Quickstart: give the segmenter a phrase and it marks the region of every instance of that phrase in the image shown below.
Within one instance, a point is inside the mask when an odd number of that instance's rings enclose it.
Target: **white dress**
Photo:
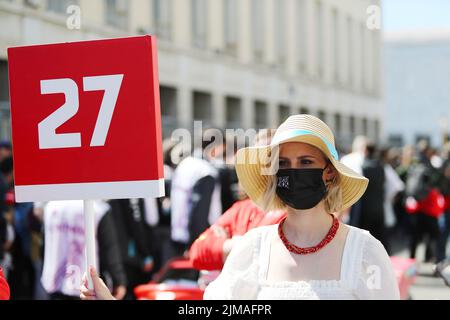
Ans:
[[[279,225],[271,225],[250,230],[232,250],[219,277],[205,289],[204,299],[218,299],[247,300],[264,299],[268,300],[287,299],[327,299],[331,300],[366,299],[399,299],[400,295],[395,274],[388,255],[382,244],[367,231],[351,226],[346,238],[342,259],[340,280],[332,280],[286,281],[271,283],[267,281],[267,275],[272,237],[278,236],[277,229]]]

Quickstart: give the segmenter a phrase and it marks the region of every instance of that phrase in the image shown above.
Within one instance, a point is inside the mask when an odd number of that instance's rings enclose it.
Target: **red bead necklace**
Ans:
[[[314,253],[318,251],[332,241],[336,234],[339,227],[339,220],[332,215],[333,219],[332,225],[327,234],[321,242],[315,246],[311,247],[303,248],[297,246],[289,242],[286,237],[282,229],[282,227],[286,219],[285,217],[280,223],[278,227],[278,233],[280,238],[287,249],[289,251],[293,253],[302,255]]]

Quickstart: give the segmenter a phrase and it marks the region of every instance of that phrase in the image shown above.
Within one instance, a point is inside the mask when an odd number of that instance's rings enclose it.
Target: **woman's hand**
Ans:
[[[92,280],[94,288],[93,290],[88,289],[88,284],[87,275],[84,273],[82,285],[80,291],[80,298],[83,300],[116,300],[114,296],[111,293],[108,288],[103,281],[98,275],[94,267],[90,267],[89,270]]]
[[[124,299],[127,292],[127,290],[125,286],[121,285],[122,286],[115,287],[113,291],[113,295],[116,300],[122,300]]]

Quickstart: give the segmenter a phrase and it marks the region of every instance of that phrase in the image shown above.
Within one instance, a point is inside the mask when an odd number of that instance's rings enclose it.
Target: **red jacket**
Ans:
[[[9,300],[10,296],[10,290],[7,282],[6,281],[5,277],[4,277],[2,269],[0,267],[0,300]]]
[[[222,255],[222,250],[224,242],[234,236],[242,236],[249,230],[261,226],[270,225],[279,223],[286,215],[283,211],[276,211],[265,213],[258,208],[251,200],[243,200],[237,202],[221,216],[215,224],[202,233],[192,245],[189,252],[189,256],[194,268],[201,270],[221,270],[223,266]],[[228,237],[217,236],[213,230],[214,226],[222,227],[226,230]]]
[[[421,212],[433,217],[438,218],[443,214],[446,208],[446,201],[444,197],[437,189],[433,188],[423,200],[417,201],[412,198],[407,199],[406,206],[406,211],[411,214],[418,213],[416,212]]]
[[[445,210],[446,212],[450,212],[450,196],[445,196]]]

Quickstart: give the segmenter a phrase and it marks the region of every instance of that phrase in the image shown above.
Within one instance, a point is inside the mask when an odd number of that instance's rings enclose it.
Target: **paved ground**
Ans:
[[[433,276],[433,265],[428,263],[423,263],[419,265],[419,274],[414,285],[411,287],[410,292],[411,299],[416,300],[450,300],[450,287],[446,286],[442,278]]]
[[[433,263],[424,263],[425,251],[425,244],[420,244],[417,250],[416,257],[418,261],[418,273],[415,284],[410,289],[410,296],[412,300],[450,300],[450,287],[446,286],[444,280],[441,278],[433,275]],[[409,257],[409,252],[405,245],[405,241],[399,241],[397,238],[397,249],[395,254],[396,256]]]

